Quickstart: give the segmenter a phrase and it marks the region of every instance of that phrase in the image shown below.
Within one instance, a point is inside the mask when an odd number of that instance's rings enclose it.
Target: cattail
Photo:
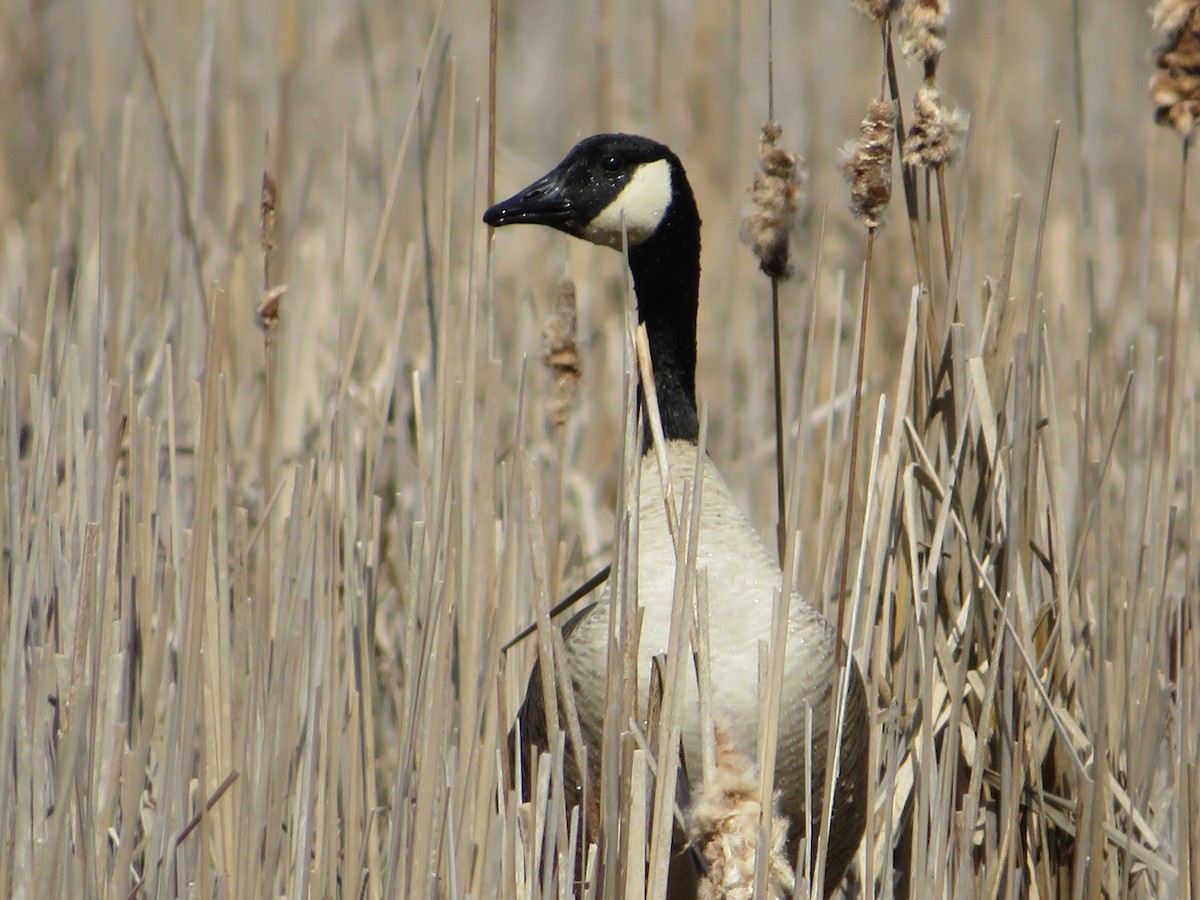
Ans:
[[[547,419],[551,425],[558,426],[564,424],[574,400],[581,374],[576,342],[576,294],[574,282],[568,278],[563,278],[559,284],[556,308],[543,324],[543,360],[550,370],[552,379],[546,410]]]
[[[904,0],[900,11],[898,26],[902,49],[906,57],[923,61],[928,65],[934,66],[945,47],[946,20],[949,10],[949,0]]]
[[[796,223],[806,174],[801,156],[775,147],[781,131],[777,123],[768,122],[763,126],[758,166],[750,188],[751,204],[743,220],[741,239],[753,250],[763,272],[772,278],[788,278],[791,272],[789,261],[789,236]]]
[[[1163,32],[1171,32],[1181,27],[1195,8],[1200,4],[1197,0],[1158,0],[1152,11],[1153,26]]]
[[[843,149],[842,171],[845,178],[851,185],[851,212],[869,229],[877,228],[881,222],[883,213],[890,199],[892,180],[892,147],[894,142],[896,112],[893,102],[875,99],[871,101],[866,118],[862,121],[858,142],[850,142]]]
[[[264,170],[262,180],[260,196],[260,237],[261,247],[264,253],[269,253],[274,247],[274,234],[276,223],[276,203],[277,187],[270,173]]]
[[[1171,127],[1187,137],[1195,128],[1200,111],[1200,3],[1177,0],[1163,0],[1154,8],[1154,22],[1163,26],[1168,33],[1164,44],[1157,53],[1155,59],[1156,71],[1149,82],[1149,91],[1156,108],[1155,119],[1158,124]]]
[[[886,20],[900,0],[852,0],[852,5],[863,15],[875,22],[882,22]]]
[[[947,109],[943,103],[939,93],[933,85],[926,83],[919,88],[913,103],[914,121],[903,144],[903,161],[907,164],[924,168],[931,168],[952,164],[957,154],[957,139],[965,129],[965,118],[960,111]]]
[[[755,858],[758,839],[761,804],[755,767],[735,746],[727,734],[718,726],[715,730],[715,765],[712,776],[702,787],[693,806],[691,831],[708,864],[708,870],[701,881],[697,895],[700,900],[750,900],[755,894]],[[787,819],[775,811],[773,815],[768,867],[769,883],[761,895],[770,898],[790,897],[795,890],[795,876],[787,858],[786,847]]]
[[[257,311],[260,326],[269,331],[279,324],[280,304],[287,289],[286,285],[271,286],[270,264],[272,251],[275,246],[275,232],[277,221],[276,207],[277,187],[270,173],[264,170],[260,195],[260,240],[263,253],[263,292]]]

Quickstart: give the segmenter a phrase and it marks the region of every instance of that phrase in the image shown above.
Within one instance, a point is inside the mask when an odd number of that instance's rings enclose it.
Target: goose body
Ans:
[[[705,573],[709,592],[712,671],[712,718],[750,760],[757,759],[759,719],[759,642],[772,633],[774,597],[781,585],[781,570],[736,503],[711,459],[704,459],[696,569]],[[804,806],[803,744],[807,702],[814,707],[813,731],[815,756],[824,752],[828,708],[824,705],[834,670],[832,628],[814,608],[793,598],[780,715],[785,748],[799,751],[779,755],[775,786],[784,793],[783,810],[792,813]],[[658,465],[651,454],[644,457],[639,499],[638,598],[644,610],[638,658],[638,697],[647,697],[652,658],[666,653],[673,603],[675,550],[667,524]],[[568,649],[582,732],[599,743],[606,677],[609,597],[604,594],[596,612],[584,616],[571,633]],[[681,707],[683,752],[687,763],[692,797],[700,790],[701,736],[697,685],[694,670],[688,665]],[[676,503],[695,473],[696,446],[675,440],[666,447]]]
[[[699,280],[700,221],[682,164],[666,146],[645,138],[619,134],[594,136],[581,141],[555,169],[513,197],[489,209],[484,218],[490,225],[543,224],[598,244],[628,250],[640,320],[646,325],[674,495],[678,498],[695,473],[698,432],[695,392],[695,343]],[[758,643],[771,635],[774,597],[783,582],[780,567],[736,502],[711,459],[703,459],[696,569],[706,574],[711,622],[712,719],[746,758],[757,760],[759,719]],[[789,852],[794,856],[800,837],[820,821],[820,803],[806,811],[806,756],[813,758],[812,787],[818,801],[824,784],[829,702],[837,695],[836,636],[826,619],[802,597],[792,595],[774,780],[782,811],[789,819]],[[651,451],[642,454],[639,498],[638,600],[644,611],[638,657],[638,697],[647,697],[652,657],[666,652],[674,593],[675,549],[666,518],[658,465]],[[860,841],[865,823],[868,730],[865,694],[858,668],[852,663],[824,887],[827,894],[835,889]],[[608,590],[593,607],[563,629],[583,740],[589,745],[589,758],[598,768],[608,656]],[[696,678],[690,666],[682,706],[682,743],[692,797],[701,789],[701,738]],[[544,748],[544,718],[539,675],[535,671],[521,715],[522,729],[533,746]],[[568,762],[566,777],[580,785],[586,776],[596,785],[598,772],[576,773]],[[806,747],[807,708],[812,708],[812,748]]]

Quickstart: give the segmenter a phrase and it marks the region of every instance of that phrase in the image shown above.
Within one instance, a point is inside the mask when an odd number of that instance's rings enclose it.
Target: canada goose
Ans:
[[[700,266],[700,219],[681,160],[663,144],[634,135],[604,134],[582,139],[554,169],[514,196],[488,209],[483,220],[493,227],[522,223],[541,224],[600,245],[627,249],[640,319],[646,326],[658,403],[676,496],[693,473],[699,429],[695,391],[696,335]],[[773,598],[781,583],[781,569],[736,503],[710,458],[704,461],[697,569],[706,569],[710,610],[720,625],[711,632],[712,717],[748,759],[758,759],[758,641],[770,636]],[[812,707],[813,791],[819,801],[824,779],[830,697],[836,697],[835,633],[811,603],[792,597],[775,778],[781,810],[790,820],[788,847],[793,860],[805,827],[819,823],[820,803],[805,815],[806,705]],[[637,595],[644,612],[638,668],[640,697],[647,695],[652,657],[666,652],[671,613],[675,564],[657,471],[653,467],[641,476]],[[858,667],[852,664],[824,888],[827,895],[837,887],[861,839],[865,823],[868,729],[865,693]],[[589,774],[596,785],[606,676],[608,591],[591,610],[571,620],[564,632],[582,733],[597,769]],[[540,679],[535,671],[521,715],[523,733],[544,750],[544,726]],[[683,706],[682,740],[685,760],[700,760],[700,728],[694,676]],[[699,791],[700,765],[688,764],[692,795]],[[644,453],[642,465],[655,466],[653,453]]]

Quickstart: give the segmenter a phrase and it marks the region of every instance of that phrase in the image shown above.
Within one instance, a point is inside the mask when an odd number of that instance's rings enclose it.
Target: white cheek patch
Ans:
[[[622,249],[623,231],[627,232],[630,246],[636,245],[652,235],[662,221],[671,202],[672,192],[671,168],[668,160],[662,159],[640,166],[618,196],[593,219],[584,230],[583,237],[593,242],[618,249]]]

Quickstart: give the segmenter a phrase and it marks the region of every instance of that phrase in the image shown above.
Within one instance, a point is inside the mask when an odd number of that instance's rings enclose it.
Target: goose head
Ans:
[[[668,147],[648,138],[627,134],[599,134],[580,141],[557,166],[523,190],[487,210],[483,221],[494,227],[523,223],[544,225],[602,246],[621,250],[627,234],[630,250],[650,240],[669,222],[680,217],[694,220],[697,233],[699,222],[692,193],[680,161]]]
[[[696,337],[700,267],[700,223],[695,198],[680,160],[666,145],[642,136],[618,133],[594,135],[579,142],[557,166],[523,190],[486,210],[483,221],[494,227],[516,224],[543,224],[579,239],[620,250],[626,247],[638,305],[638,317],[647,330],[664,433],[667,438],[695,441],[699,432],[695,391]],[[645,431],[645,446],[649,446],[649,431]]]

